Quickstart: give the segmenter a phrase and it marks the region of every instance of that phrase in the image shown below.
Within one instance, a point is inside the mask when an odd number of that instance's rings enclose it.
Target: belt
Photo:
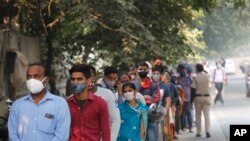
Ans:
[[[195,97],[198,96],[211,96],[208,94],[196,94]]]

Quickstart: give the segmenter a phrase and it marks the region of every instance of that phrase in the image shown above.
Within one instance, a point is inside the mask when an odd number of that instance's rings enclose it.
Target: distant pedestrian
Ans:
[[[197,132],[196,137],[200,137],[201,135],[201,119],[202,111],[204,116],[205,122],[205,127],[206,137],[209,138],[211,137],[210,132],[210,113],[209,115],[211,103],[211,98],[209,92],[209,75],[203,71],[205,70],[201,64],[197,64],[196,66],[197,74],[193,81],[192,82],[191,87],[195,89],[195,94],[194,103],[195,107],[196,123],[196,128]]]
[[[214,100],[214,104],[216,104],[217,101],[221,101],[222,104],[224,104],[224,101],[222,95],[223,87],[224,83],[226,86],[227,82],[227,77],[224,69],[221,65],[220,61],[217,61],[216,63],[216,67],[213,72],[212,75],[212,82],[215,86],[217,92],[216,96]]]

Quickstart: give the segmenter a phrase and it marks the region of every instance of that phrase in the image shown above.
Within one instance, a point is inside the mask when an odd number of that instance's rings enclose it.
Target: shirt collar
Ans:
[[[47,100],[52,100],[53,98],[52,94],[47,90],[43,98],[39,103],[40,103]],[[33,101],[33,99],[31,95],[32,95],[30,92],[29,95],[23,100],[28,100]]]
[[[94,94],[91,92],[89,92],[87,98],[88,102],[89,100],[93,101],[94,99]],[[76,103],[76,100],[74,94],[72,95],[68,98],[68,101],[72,101],[72,102]]]

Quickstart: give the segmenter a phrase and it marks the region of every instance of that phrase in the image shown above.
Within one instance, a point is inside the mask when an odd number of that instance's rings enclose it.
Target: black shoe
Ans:
[[[210,138],[211,137],[210,133],[207,132],[206,135],[207,138]]]
[[[178,140],[178,137],[176,136],[174,136],[174,140]]]
[[[192,132],[192,127],[189,127],[189,132],[192,133],[193,131]]]
[[[196,137],[201,137],[201,135],[200,134],[196,134]]]

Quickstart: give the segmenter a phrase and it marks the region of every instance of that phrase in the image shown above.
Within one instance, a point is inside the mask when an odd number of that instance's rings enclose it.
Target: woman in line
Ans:
[[[137,93],[135,85],[132,83],[125,83],[122,87],[122,92],[125,99],[125,100],[121,105],[120,103],[119,107],[121,118],[121,124],[119,133],[117,141],[145,141],[148,117],[148,107],[135,99],[136,93]]]

